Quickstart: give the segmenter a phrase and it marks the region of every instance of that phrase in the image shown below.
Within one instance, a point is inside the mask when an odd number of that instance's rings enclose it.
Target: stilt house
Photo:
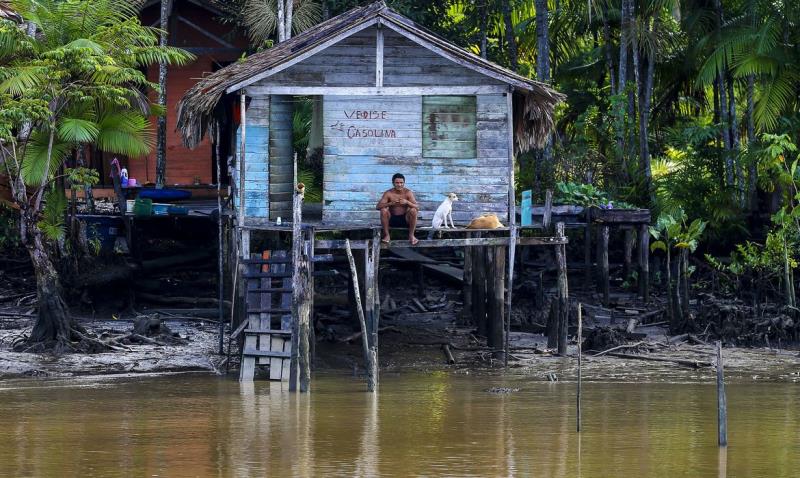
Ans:
[[[243,107],[234,115],[242,119],[236,134],[237,164],[246,166],[236,182],[243,188],[235,198],[245,224],[291,217],[293,178],[293,101],[300,96],[312,97],[314,111],[308,150],[320,153],[323,159],[322,223],[378,222],[375,206],[383,191],[391,187],[391,175],[401,172],[420,203],[421,225],[425,225],[447,192],[456,192],[461,199],[452,212],[457,225],[483,213],[496,213],[503,222],[514,219],[514,154],[543,143],[553,124],[553,107],[563,97],[546,85],[531,80],[492,63],[449,42],[388,8],[382,1],[344,13],[267,50],[253,55],[212,73],[187,92],[178,106],[178,126],[188,147],[199,145],[207,134],[216,142],[226,117],[224,104],[237,94]]]

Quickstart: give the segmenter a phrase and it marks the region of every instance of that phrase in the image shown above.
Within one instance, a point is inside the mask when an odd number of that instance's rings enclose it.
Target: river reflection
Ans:
[[[379,394],[365,394],[363,382],[345,376],[316,376],[311,395],[290,394],[285,384],[264,382],[245,384],[209,376],[183,376],[94,381],[7,381],[0,384],[0,476],[362,476],[540,476],[547,477],[678,476],[707,477],[796,476],[800,460],[800,428],[797,423],[800,392],[797,384],[733,384],[728,387],[730,448],[720,451],[716,445],[716,401],[714,384],[584,383],[582,434],[575,433],[574,384],[534,382],[518,377],[430,374],[383,375]],[[485,391],[491,387],[521,388],[513,394],[493,394]]]

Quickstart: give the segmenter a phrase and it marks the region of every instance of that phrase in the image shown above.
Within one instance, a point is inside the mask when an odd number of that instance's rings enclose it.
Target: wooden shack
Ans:
[[[248,279],[238,287],[245,292],[245,321],[237,330],[245,334],[241,380],[251,379],[255,363],[280,362],[269,368],[271,375],[290,368],[290,387],[296,386],[299,373],[300,390],[308,390],[309,301],[313,301],[314,250],[356,249],[362,262],[362,273],[352,273],[363,279],[363,337],[376,371],[379,310],[378,269],[382,248],[453,247],[479,248],[464,263],[464,281],[473,284],[481,316],[474,319],[495,350],[507,349],[515,246],[524,244],[554,246],[559,260],[559,351],[566,350],[567,289],[563,226],[551,237],[521,237],[515,221],[514,155],[544,143],[553,125],[553,108],[563,97],[548,86],[509,71],[453,44],[388,8],[382,1],[346,12],[292,38],[210,74],[187,92],[178,106],[178,126],[188,147],[195,147],[207,136],[220,145],[226,127],[226,103],[238,96],[236,164],[238,190],[234,196],[234,214],[240,278]],[[420,226],[429,226],[434,212],[449,191],[461,197],[452,213],[458,226],[483,213],[495,213],[506,227],[487,233],[460,230],[463,237],[380,244],[378,202],[382,192],[390,188],[392,174],[401,172],[420,203]],[[301,216],[302,195],[295,191],[293,107],[301,96],[314,103],[308,147],[323,156],[323,181],[321,217]],[[290,261],[269,251],[251,251],[250,231],[292,232],[293,248]],[[317,232],[351,232],[368,231],[352,242],[334,238],[317,238]],[[479,270],[491,272],[474,281],[466,270],[473,262]],[[289,261],[293,265],[291,274],[280,269]],[[289,302],[291,296],[291,317],[285,317]],[[291,350],[284,338],[291,335]]]
[[[544,141],[552,125],[552,111],[561,96],[547,86],[511,72],[450,43],[388,8],[382,1],[343,14],[270,49],[247,58],[210,75],[189,91],[179,105],[179,127],[188,146],[199,145],[208,127],[215,125],[215,108],[226,95],[239,94],[246,96],[245,125],[239,127],[238,138],[245,136],[244,214],[246,219],[290,217],[292,170],[292,105],[294,96],[313,96],[315,113],[311,135],[324,154],[322,222],[377,221],[379,213],[373,209],[382,192],[391,186],[391,175],[401,171],[420,202],[423,225],[448,192],[456,192],[462,200],[454,211],[455,221],[464,223],[481,213],[496,213],[505,224],[513,207],[513,155]]]

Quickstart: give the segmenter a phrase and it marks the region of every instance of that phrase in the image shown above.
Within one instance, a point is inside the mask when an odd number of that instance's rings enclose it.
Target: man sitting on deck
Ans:
[[[412,245],[416,245],[418,241],[414,234],[417,220],[417,216],[419,207],[414,196],[413,192],[405,187],[405,178],[401,173],[397,173],[392,176],[393,188],[384,192],[376,207],[381,213],[381,223],[383,231],[382,242],[388,244],[390,241],[389,227],[408,228],[409,232],[409,240]]]

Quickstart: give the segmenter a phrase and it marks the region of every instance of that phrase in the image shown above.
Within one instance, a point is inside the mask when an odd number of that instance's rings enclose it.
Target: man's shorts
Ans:
[[[390,215],[389,223],[389,227],[394,228],[408,228],[409,226],[404,213],[401,215]]]

